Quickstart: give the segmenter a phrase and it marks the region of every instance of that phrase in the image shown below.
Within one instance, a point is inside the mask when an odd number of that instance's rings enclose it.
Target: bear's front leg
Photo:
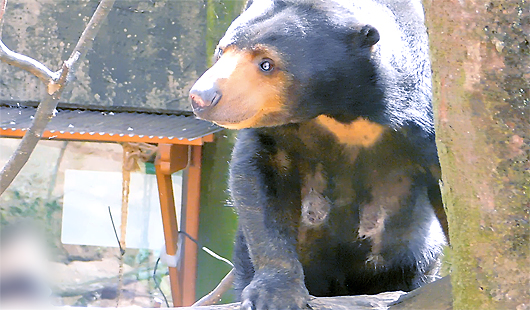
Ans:
[[[279,152],[276,148],[260,144],[260,137],[251,137],[245,136],[245,144],[236,143],[231,164],[230,179],[230,186],[234,204],[239,216],[239,224],[248,252],[247,260],[250,259],[252,268],[244,269],[236,264],[236,273],[243,277],[253,277],[241,294],[241,310],[261,310],[306,309],[309,295],[304,283],[303,269],[296,252],[296,239],[301,211],[300,179],[295,165],[287,165],[285,159],[283,169],[276,169],[275,158]],[[248,135],[253,133],[241,131],[239,135]]]

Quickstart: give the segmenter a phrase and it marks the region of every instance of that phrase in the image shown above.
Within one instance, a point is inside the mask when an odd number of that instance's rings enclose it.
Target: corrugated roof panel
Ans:
[[[127,135],[150,136],[193,140],[221,130],[221,128],[211,123],[197,119],[192,116],[167,114],[156,114],[132,112],[107,112],[83,110],[59,110],[47,125],[46,130],[60,132],[65,132],[89,134]],[[0,106],[0,129],[19,129],[26,130],[30,126],[37,108],[29,107],[20,107]]]

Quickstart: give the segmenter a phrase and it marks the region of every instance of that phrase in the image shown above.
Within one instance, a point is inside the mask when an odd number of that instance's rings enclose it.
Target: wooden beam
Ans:
[[[78,141],[109,142],[138,142],[164,144],[195,145],[201,145],[205,142],[212,142],[215,135],[211,134],[191,140],[187,139],[179,139],[175,137],[172,138],[163,136],[152,136],[128,134],[113,134],[94,132],[86,132],[82,133],[78,132],[63,132],[46,130],[43,134],[43,139]],[[0,128],[0,137],[21,138],[23,137],[26,131],[19,129],[14,130],[12,129],[4,129]]]
[[[178,243],[178,226],[172,182],[171,174],[187,166],[188,158],[188,146],[159,144],[159,154],[155,162],[155,168],[158,186],[166,249],[166,253],[171,256],[176,256]],[[173,306],[183,306],[182,293],[182,280],[176,267],[169,267],[169,272],[172,296],[173,300]]]
[[[184,229],[192,238],[198,239],[199,225],[200,199],[201,166],[202,154],[202,146],[191,146],[191,160],[186,171],[185,183],[183,190],[183,206],[185,206]],[[184,246],[183,290],[183,305],[186,306],[192,305],[196,300],[197,261],[197,253],[198,249],[197,244],[185,237]]]
[[[188,151],[190,146],[185,145],[163,144],[158,145],[159,150],[158,154],[155,165],[156,164],[160,165],[160,170],[163,174],[170,175],[185,168],[188,164],[189,155]]]

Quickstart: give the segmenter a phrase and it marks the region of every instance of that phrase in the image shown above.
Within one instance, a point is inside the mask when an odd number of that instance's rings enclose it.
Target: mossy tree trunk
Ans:
[[[434,104],[438,145],[443,177],[443,198],[447,209],[451,242],[450,259],[455,309],[530,309],[530,160],[530,3],[525,0],[448,0],[442,1],[424,0],[427,26],[429,30],[433,68]]]

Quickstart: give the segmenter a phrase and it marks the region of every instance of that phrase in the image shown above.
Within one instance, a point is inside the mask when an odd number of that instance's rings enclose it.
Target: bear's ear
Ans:
[[[374,45],[380,40],[380,36],[378,30],[374,27],[370,25],[366,25],[362,27],[360,31],[361,41],[363,45],[370,46],[370,47]]]

